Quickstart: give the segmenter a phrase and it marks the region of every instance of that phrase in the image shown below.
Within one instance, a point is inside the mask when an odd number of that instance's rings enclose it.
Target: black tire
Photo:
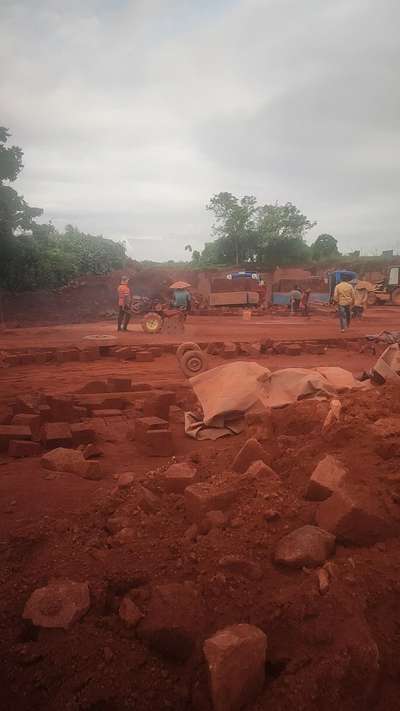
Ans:
[[[200,350],[192,350],[185,352],[179,361],[180,366],[184,374],[189,378],[194,376],[200,373],[206,369],[207,363],[207,359],[205,353]]]
[[[199,345],[193,342],[182,342],[178,347],[176,351],[176,355],[178,359],[179,361],[185,353],[189,351],[194,351],[201,350]]]
[[[163,319],[158,313],[154,312],[149,312],[143,317],[141,325],[144,332],[150,334],[155,334],[160,332],[162,328],[163,324]]]

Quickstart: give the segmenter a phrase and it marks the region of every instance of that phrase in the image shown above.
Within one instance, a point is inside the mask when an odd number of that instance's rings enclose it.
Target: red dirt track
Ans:
[[[144,455],[132,434],[136,419],[142,416],[143,401],[130,403],[119,417],[100,418],[98,441],[104,478],[94,482],[74,474],[48,471],[42,467],[40,457],[14,459],[0,451],[0,679],[4,711],[212,711],[206,666],[202,650],[203,640],[228,624],[247,623],[260,627],[268,637],[266,683],[259,697],[248,707],[249,711],[400,711],[398,684],[400,673],[400,546],[395,523],[392,536],[367,546],[338,542],[330,567],[329,591],[321,595],[315,569],[282,569],[273,562],[274,546],[288,532],[315,521],[317,503],[303,498],[312,470],[326,453],[336,456],[348,470],[352,485],[363,488],[392,515],[400,501],[399,467],[400,433],[383,445],[371,428],[376,420],[390,415],[400,419],[400,393],[386,385],[366,392],[341,394],[342,420],[325,436],[321,432],[328,405],[311,400],[297,403],[246,427],[242,434],[213,441],[195,441],[184,434],[183,412],[196,406],[195,397],[173,353],[165,353],[149,364],[106,357],[90,362],[0,367],[0,413],[22,396],[74,395],[89,382],[120,376],[176,393],[176,404],[169,413],[176,461],[189,461],[198,468],[199,480],[213,485],[239,480],[231,467],[236,454],[249,437],[258,438],[281,482],[278,490],[260,494],[251,481],[241,489],[223,528],[199,531],[194,541],[187,533],[191,523],[181,494],[164,492],[162,477],[172,458]],[[310,318],[265,314],[247,322],[236,316],[189,316],[182,341],[289,341],[300,342],[321,341],[330,344],[324,355],[264,355],[256,360],[267,368],[341,366],[356,374],[372,367],[377,357],[347,342],[384,330],[400,330],[400,308],[372,309],[343,336],[334,317],[320,313]],[[117,613],[122,598],[127,595],[148,619],[154,587],[172,583],[193,584],[204,605],[204,622],[188,659],[178,661],[153,648],[139,630],[127,627]],[[143,334],[139,323],[132,322],[129,333],[117,334],[112,320],[74,325],[9,329],[1,334],[1,351],[82,346],[87,335],[111,335],[122,345],[177,343],[177,339]],[[37,628],[21,618],[25,603],[35,589],[62,578],[89,584],[91,604],[88,613],[68,630]],[[220,558],[236,554],[257,563],[262,573],[257,579],[221,571]],[[110,517],[127,517],[133,538],[122,542],[110,528]],[[141,505],[140,484],[154,494],[158,502],[153,511]],[[119,490],[115,479],[123,472],[133,472],[132,486]],[[209,356],[209,368],[225,362],[221,357]]]

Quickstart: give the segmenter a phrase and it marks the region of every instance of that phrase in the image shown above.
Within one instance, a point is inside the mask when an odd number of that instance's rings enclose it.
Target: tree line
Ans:
[[[115,269],[122,269],[127,263],[125,244],[97,235],[83,233],[76,227],[68,224],[63,231],[58,231],[51,223],[41,224],[36,221],[44,211],[40,208],[31,207],[12,186],[23,168],[23,152],[20,147],[7,145],[10,134],[7,128],[0,127],[0,288],[16,291],[61,287],[83,274],[106,274]],[[271,267],[306,263],[311,261],[327,260],[340,256],[335,237],[321,233],[310,247],[305,240],[307,234],[315,225],[292,203],[258,205],[255,196],[237,197],[228,192],[221,192],[212,196],[206,207],[214,216],[213,241],[207,242],[201,253],[187,245],[184,249],[190,252],[192,267],[239,264],[257,264]]]
[[[337,245],[337,240],[330,234],[320,234],[311,246],[306,243],[305,238],[308,231],[317,224],[311,221],[292,203],[258,205],[255,196],[246,196],[239,198],[228,192],[220,192],[212,197],[206,207],[214,216],[213,234],[216,239],[205,244],[203,251],[192,250],[189,244],[185,249],[192,252],[192,263],[198,266],[253,263],[271,266],[297,264],[333,258],[340,255]]]
[[[36,220],[43,212],[42,208],[30,207],[11,185],[17,178],[23,167],[23,153],[20,147],[7,145],[10,134],[6,128],[0,126],[0,287],[12,291],[31,290],[41,288],[56,288],[66,284],[83,274],[105,274],[115,269],[122,269],[127,261],[125,245],[99,235],[85,234],[72,225],[67,225],[63,232],[58,231],[52,224],[39,224]]]

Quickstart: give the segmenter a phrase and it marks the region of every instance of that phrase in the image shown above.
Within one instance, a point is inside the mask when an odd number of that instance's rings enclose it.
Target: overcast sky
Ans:
[[[51,219],[58,228],[72,222],[84,230],[127,241],[129,254],[139,259],[187,259],[186,243],[200,249],[209,238],[211,221],[204,207],[212,193],[222,191],[255,195],[260,203],[292,201],[317,224],[313,236],[325,231],[336,235],[343,250],[361,248],[363,252],[400,247],[399,206],[400,168],[400,0],[125,0],[0,0],[0,123],[12,130],[12,141],[23,148],[25,169],[16,186],[30,204],[45,208],[44,220]]]

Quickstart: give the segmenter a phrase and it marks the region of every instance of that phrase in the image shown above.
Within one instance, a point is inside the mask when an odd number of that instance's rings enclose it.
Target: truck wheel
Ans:
[[[206,355],[200,350],[192,350],[184,353],[179,362],[181,368],[183,372],[187,377],[191,377],[198,374],[204,370],[205,370],[207,363]]]
[[[143,317],[141,325],[144,332],[146,333],[153,334],[157,333],[161,330],[163,325],[163,321],[162,317],[158,314],[154,312],[149,312]]]
[[[193,342],[184,342],[179,345],[176,351],[176,355],[178,359],[179,361],[185,353],[189,351],[194,351],[201,350],[199,345]]]
[[[378,301],[377,297],[375,293],[375,292],[370,291],[372,292],[368,292],[367,299],[367,304],[370,306],[376,305]]]
[[[400,306],[400,288],[396,288],[392,293],[392,303],[395,305]]]

